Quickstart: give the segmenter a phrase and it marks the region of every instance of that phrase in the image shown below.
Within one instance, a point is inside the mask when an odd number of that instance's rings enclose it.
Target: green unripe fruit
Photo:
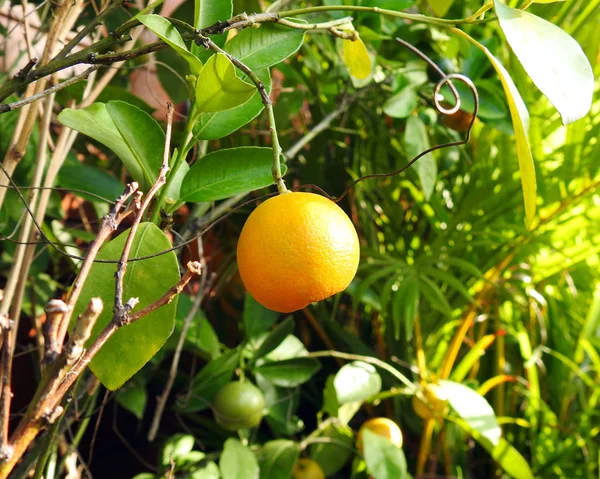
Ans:
[[[261,391],[249,381],[243,382],[233,382],[229,383],[219,390],[213,402],[213,412],[217,423],[226,429],[235,431],[241,429],[253,428],[259,425],[264,414],[264,397]]]

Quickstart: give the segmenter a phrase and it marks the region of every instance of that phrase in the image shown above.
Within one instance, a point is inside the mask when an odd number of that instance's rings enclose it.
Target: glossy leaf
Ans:
[[[224,386],[231,381],[235,368],[239,366],[239,350],[233,349],[210,361],[200,372],[194,379],[192,385],[192,394],[189,400],[184,403],[180,404],[180,408],[185,411],[192,412],[200,411],[209,407],[212,400],[218,391]]]
[[[246,338],[252,338],[270,329],[276,321],[280,314],[266,308],[259,303],[247,292],[245,299],[243,315],[243,319]]]
[[[429,138],[426,127],[420,117],[413,115],[407,120],[404,138],[407,158],[408,161],[430,147]],[[418,175],[424,195],[427,201],[431,196],[435,186],[437,174],[437,165],[433,155],[429,153],[418,160],[413,166]]]
[[[304,358],[300,357],[284,360],[265,363],[253,369],[254,374],[259,374],[277,386],[290,388],[298,386],[308,381],[321,367],[319,361],[313,358]]]
[[[288,436],[295,434],[303,428],[303,422],[295,415],[299,402],[299,387],[294,389],[278,387],[260,375],[256,375],[256,380],[257,384],[263,393],[267,410],[265,418],[267,423],[274,433]]]
[[[254,353],[254,360],[258,359],[266,355],[277,348],[293,331],[294,327],[294,322],[293,317],[290,316],[283,321],[269,333],[269,334]]]
[[[330,424],[316,436],[322,440],[309,446],[309,456],[320,465],[326,476],[331,476],[337,473],[342,469],[354,452],[354,437],[352,429],[346,425]]]
[[[406,118],[410,116],[417,106],[417,94],[415,88],[410,86],[406,86],[386,101],[383,106],[383,110],[385,114],[393,118]]]
[[[535,169],[531,152],[527,136],[529,128],[529,114],[525,105],[512,79],[509,74],[503,66],[486,47],[472,39],[470,40],[484,52],[494,67],[503,86],[508,102],[512,120],[516,141],[517,157],[518,159],[526,213],[526,226],[530,227],[534,219],[536,211],[536,182]]]
[[[68,161],[59,169],[57,184],[61,187],[71,189],[78,189],[86,191],[93,194],[99,195],[111,201],[112,201],[124,192],[125,187],[118,179],[99,168],[76,161]],[[91,201],[98,201],[98,199],[78,192],[74,194],[80,195]]]
[[[259,475],[259,467],[256,458],[250,449],[242,444],[238,439],[229,438],[225,443],[224,448],[219,461],[219,467],[221,471],[221,475],[222,479],[256,479]]]
[[[235,66],[231,62],[225,55],[219,53],[210,57],[200,72],[196,83],[195,98],[196,106],[200,112],[213,112],[229,110],[240,106],[248,101],[257,91],[255,85],[242,80],[237,75]]]
[[[142,169],[146,180],[145,186],[146,190],[153,184],[157,177],[162,162],[165,138],[164,132],[157,122],[147,113],[134,106],[122,101],[110,101],[106,106],[107,111],[124,141]]]
[[[270,67],[282,61],[296,52],[302,44],[304,39],[304,31],[269,23],[261,25],[259,29],[253,28],[247,28],[243,30],[224,46],[224,50],[232,55],[253,70],[258,70]]]
[[[227,198],[238,194],[247,193],[273,184],[272,170],[273,152],[271,148],[249,147],[240,147],[231,149],[222,149],[207,155],[193,165],[184,180],[181,189],[182,198],[186,201],[204,202]]]
[[[219,21],[223,21],[232,17],[233,11],[233,4],[232,0],[194,0],[194,27],[199,30],[215,24]],[[193,43],[191,49],[192,52],[205,61],[210,56],[212,52],[207,50],[200,46]],[[224,45],[228,34],[212,35],[211,40],[221,47]]]
[[[173,330],[177,304],[177,296],[172,302],[133,323],[118,330],[105,344],[90,363],[90,369],[109,390],[114,390],[120,387],[143,366],[163,345]],[[140,310],[158,299],[179,280],[179,267],[175,253],[171,252],[144,261],[129,263],[124,281],[124,300],[134,297],[140,298],[135,310]],[[95,263],[84,286],[74,311],[73,322],[84,309],[92,297],[101,297],[104,303],[104,309],[94,326],[90,342],[97,337],[104,328],[112,319],[112,306],[114,298],[116,264]],[[130,258],[155,254],[171,247],[169,240],[157,226],[151,223],[142,223],[139,227],[131,249]],[[98,259],[119,260],[127,236],[128,230],[104,246],[98,255]],[[160,271],[160,276],[154,273]]]
[[[264,107],[261,95],[257,91],[249,101],[238,107],[233,109],[219,112],[209,112],[201,113],[194,127],[194,136],[200,140],[215,140],[226,136],[236,131],[240,128],[254,119],[263,111]],[[262,81],[266,89],[270,94],[272,80],[268,69],[254,71],[258,78]]]
[[[363,453],[368,472],[372,475],[374,479],[403,479],[408,477],[406,460],[402,449],[398,448],[387,438],[379,435],[367,429],[363,433]]]
[[[139,183],[141,191],[147,191],[156,178],[162,161],[162,151],[164,147],[164,133],[156,121],[149,115],[133,106],[123,102],[109,102],[116,105],[113,109],[113,113],[119,117],[121,130],[128,132],[128,137],[131,141],[131,134],[137,134],[142,150],[134,150],[121,134],[108,111],[106,103],[95,103],[84,109],[75,110],[67,108],[62,111],[58,116],[59,121],[64,125],[82,133],[100,142],[112,150],[122,161],[132,178]]]
[[[166,43],[177,53],[186,60],[190,67],[191,72],[196,75],[202,70],[203,64],[198,58],[189,51],[179,32],[170,21],[160,15],[152,14],[147,15],[141,15],[136,18]]]
[[[130,381],[117,391],[115,396],[118,403],[124,408],[133,414],[134,414],[137,419],[141,420],[143,417],[147,401],[147,392],[143,384],[140,384],[133,381]]]
[[[212,462],[208,462],[205,466],[199,469],[195,469],[190,475],[190,479],[220,479],[221,475],[218,467],[216,463]]]
[[[291,477],[292,472],[294,465],[298,458],[300,450],[299,444],[293,441],[285,439],[279,439],[267,442],[262,446],[259,454],[260,472],[260,479],[287,479]]]
[[[188,163],[184,161],[181,163],[176,172],[171,172],[168,174],[173,174],[174,177],[170,185],[169,185],[165,199],[165,203],[170,206],[177,204],[181,196],[181,186],[185,177],[189,171],[190,167]]]
[[[290,334],[273,350],[271,352],[264,356],[264,360],[269,362],[287,360],[285,359],[297,358],[301,356],[306,356],[308,352],[302,341],[295,336]]]
[[[195,443],[194,437],[189,434],[176,434],[168,438],[161,451],[160,456],[160,462],[163,467],[169,467],[171,460],[176,461],[189,453],[193,450]]]
[[[591,107],[594,88],[594,74],[587,58],[579,44],[568,34],[557,26],[526,11],[511,8],[495,0],[495,10],[501,27],[513,51],[534,83],[558,110],[565,125],[574,122],[587,114]]]
[[[360,80],[368,78],[371,73],[372,68],[371,61],[367,48],[363,42],[358,35],[355,40],[344,39],[342,42],[343,56],[343,61],[349,71],[350,75]]]
[[[360,361],[356,361],[342,366],[335,376],[334,384],[339,404],[362,401],[380,392],[382,383],[380,376],[373,365]]]

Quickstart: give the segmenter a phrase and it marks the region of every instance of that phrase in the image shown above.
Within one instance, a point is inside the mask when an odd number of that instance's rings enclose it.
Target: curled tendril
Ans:
[[[460,140],[436,145],[423,151],[413,158],[403,167],[392,172],[371,174],[360,177],[353,182],[337,197],[333,197],[316,185],[310,184],[300,186],[290,189],[293,191],[313,189],[335,202],[339,202],[359,183],[368,179],[373,179],[397,176],[407,170],[421,158],[434,151],[451,147],[464,145],[469,141],[472,128],[479,110],[479,97],[477,89],[472,80],[463,74],[455,73],[447,74],[436,65],[433,61],[417,48],[401,39],[397,38],[398,42],[410,50],[430,65],[440,76],[441,80],[435,85],[433,93],[433,105],[437,112],[443,115],[453,115],[461,109],[461,97],[451,80],[462,81],[472,92],[474,103],[474,110],[464,138]],[[190,239],[163,251],[149,255],[131,258],[127,262],[134,262],[146,260],[176,251],[189,245],[205,234],[211,229],[237,211],[249,205],[277,195],[279,193],[275,192],[245,201],[209,224]],[[18,242],[5,237],[0,237],[0,239],[9,239],[12,243],[27,244],[48,244],[60,254],[76,260],[84,260],[84,257],[68,253],[62,250],[47,237],[38,223],[26,200],[20,190],[25,189],[16,185],[4,167],[0,163],[0,168],[11,183],[11,187],[15,189],[28,214],[33,218],[33,222],[43,240],[42,242]],[[442,106],[439,93],[444,84],[448,86],[454,97],[455,105],[449,108]],[[99,263],[118,264],[117,260],[98,260],[94,261]]]

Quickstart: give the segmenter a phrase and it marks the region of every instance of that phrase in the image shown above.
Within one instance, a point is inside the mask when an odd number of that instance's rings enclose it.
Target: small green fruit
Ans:
[[[264,414],[264,397],[261,391],[249,381],[243,382],[233,382],[229,383],[219,390],[213,402],[213,412],[217,423],[226,429],[235,431],[241,429],[253,428],[259,425]]]

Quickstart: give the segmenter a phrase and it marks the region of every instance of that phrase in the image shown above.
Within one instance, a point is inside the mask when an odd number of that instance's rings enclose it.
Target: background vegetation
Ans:
[[[461,25],[461,29],[483,43],[509,70],[530,112],[529,136],[537,181],[537,215],[528,229],[510,110],[498,75],[483,53],[460,36],[434,25],[352,11],[353,23],[375,63],[373,74],[363,82],[350,77],[341,55],[342,40],[325,32],[306,34],[298,52],[271,69],[275,119],[287,166],[286,178],[289,188],[313,184],[336,197],[357,177],[397,170],[426,147],[463,139],[473,111],[469,90],[459,85],[464,109],[448,118],[436,112],[431,95],[439,77],[422,59],[393,40],[398,36],[430,56],[447,73],[460,72],[473,80],[480,94],[480,108],[467,145],[435,151],[398,176],[361,181],[340,201],[359,231],[362,253],[358,275],[346,292],[282,318],[263,308],[246,295],[236,269],[235,250],[240,228],[256,203],[247,204],[205,231],[206,227],[237,204],[272,191],[273,187],[216,201],[188,202],[162,222],[175,245],[205,230],[202,237],[175,252],[181,264],[200,258],[206,270],[178,299],[175,330],[163,348],[120,389],[111,393],[84,375],[54,439],[48,431],[23,460],[13,477],[24,477],[45,450],[49,458],[43,477],[182,477],[217,477],[220,453],[243,465],[232,477],[244,478],[245,450],[255,452],[263,477],[279,478],[276,467],[293,462],[298,454],[315,458],[334,477],[367,477],[364,461],[354,448],[354,433],[367,417],[387,416],[401,426],[408,472],[426,477],[491,477],[590,478],[599,475],[600,321],[600,232],[599,159],[600,103],[596,93],[590,114],[568,126],[529,78],[510,49],[491,11],[483,23]],[[78,135],[59,174],[42,227],[47,237],[74,255],[84,253],[109,205],[91,193],[111,200],[121,193],[129,176],[119,157],[100,140]],[[36,247],[25,291],[13,371],[14,423],[27,405],[40,373],[41,323],[47,301],[65,294],[80,264],[42,243]],[[165,97],[175,102],[174,145],[180,144],[190,106],[186,62],[171,49],[124,62],[96,101],[120,100],[133,104],[164,122]],[[227,439],[240,437],[216,426],[209,405],[217,389],[243,371],[264,391],[268,412],[260,428],[240,435],[249,449],[237,450]],[[600,66],[599,1],[571,1],[532,5],[528,10],[570,33],[582,47],[597,77]],[[38,124],[12,178],[18,186],[31,184],[39,138],[56,139],[64,124],[85,132],[85,119],[54,115],[82,99],[85,81],[58,92],[47,132]],[[204,154],[226,148],[273,145],[264,113],[230,134],[200,137],[187,158],[199,165]],[[447,378],[471,389],[458,391],[445,421],[423,420],[412,409],[415,386]],[[483,5],[480,1],[364,1],[360,4],[448,18],[469,18]],[[24,220],[25,210],[16,189],[8,189],[0,213],[3,271],[7,273],[14,261],[16,233]],[[518,452],[488,453],[478,434],[491,424],[460,426],[471,408],[480,412],[482,395],[492,407],[505,439]],[[0,153],[7,153],[19,111],[0,114]],[[147,439],[168,377],[175,379],[154,439]],[[122,24],[138,9],[132,5],[112,11],[100,36]],[[51,18],[52,3],[37,4],[38,26],[30,35],[44,36]],[[302,17],[314,24],[342,18],[347,12],[326,12]],[[185,2],[167,16],[187,21],[193,17],[193,2]],[[265,3],[235,1],[234,13],[264,11]],[[379,359],[394,371],[368,368],[356,355]],[[100,6],[89,4],[82,11],[76,24],[86,25]],[[302,356],[314,351],[338,351],[352,356],[311,358]],[[16,33],[4,22],[4,59]],[[185,340],[175,375],[170,371],[182,332]],[[306,2],[291,1],[278,5],[283,10],[304,7]],[[162,141],[148,135],[148,144],[162,152]],[[336,377],[344,384],[360,381],[357,388],[336,385]],[[5,80],[15,73],[5,64]],[[520,455],[533,473],[521,468]],[[345,3],[325,0],[324,5]]]

